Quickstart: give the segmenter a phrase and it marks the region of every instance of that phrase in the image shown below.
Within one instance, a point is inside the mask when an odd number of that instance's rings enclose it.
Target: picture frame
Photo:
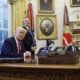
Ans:
[[[74,25],[71,25],[72,29],[72,34],[80,34],[80,25],[79,21],[76,22],[75,20],[72,24]]]
[[[47,15],[49,14],[45,15],[40,15],[42,14],[38,15],[37,16],[37,23],[36,21],[37,25],[37,39],[41,40],[52,39],[56,40],[57,38],[57,26],[56,15]]]
[[[74,7],[80,7],[80,0],[71,0],[71,6]]]
[[[42,12],[53,13],[54,11],[54,7],[53,9],[54,4],[54,0],[38,0],[38,12]]]
[[[80,41],[77,41],[76,44],[77,47],[80,48]]]

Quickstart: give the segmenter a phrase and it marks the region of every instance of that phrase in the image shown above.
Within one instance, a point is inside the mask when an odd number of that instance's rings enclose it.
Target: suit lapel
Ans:
[[[13,36],[13,44],[15,48],[15,51],[18,52],[17,45],[15,38]]]

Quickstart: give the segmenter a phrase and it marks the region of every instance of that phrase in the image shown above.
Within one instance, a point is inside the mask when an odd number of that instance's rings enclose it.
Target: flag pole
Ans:
[[[64,19],[63,24],[63,47],[65,47],[71,44],[72,42],[72,35],[70,33],[69,28],[70,30],[69,25],[69,18],[68,14],[67,5],[65,3],[64,8],[64,17],[63,21]]]

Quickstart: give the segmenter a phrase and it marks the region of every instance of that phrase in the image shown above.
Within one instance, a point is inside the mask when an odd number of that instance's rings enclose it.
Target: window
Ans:
[[[2,46],[2,45],[5,39],[8,38],[8,4],[7,0],[0,0],[0,51]]]

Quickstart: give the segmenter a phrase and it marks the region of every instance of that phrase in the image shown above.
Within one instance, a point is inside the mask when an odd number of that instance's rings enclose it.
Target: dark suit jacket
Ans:
[[[22,42],[23,42],[23,44],[26,50],[30,51],[33,55],[34,53],[31,49],[32,46],[36,46],[36,41],[35,41],[33,33],[32,34],[31,30],[28,30],[25,37]],[[24,26],[23,28],[27,30]]]
[[[21,50],[20,54],[18,53],[16,41],[14,37],[13,37],[6,39],[3,44],[1,51],[1,55],[4,57],[22,57],[23,56],[23,52],[25,52],[25,49],[22,43],[21,44]]]

